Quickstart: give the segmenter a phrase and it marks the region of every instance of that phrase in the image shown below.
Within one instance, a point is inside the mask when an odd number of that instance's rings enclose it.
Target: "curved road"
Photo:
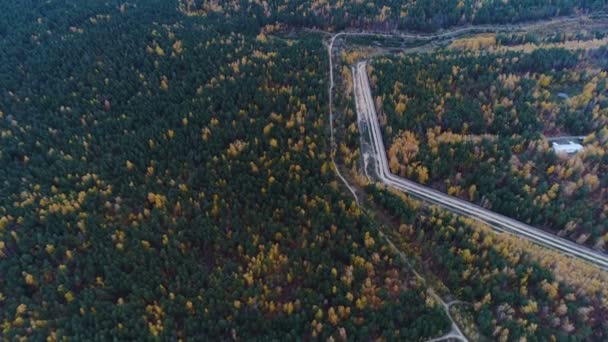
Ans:
[[[370,36],[390,38],[417,39],[431,41],[437,39],[447,38],[458,35],[471,32],[505,32],[529,30],[555,24],[578,21],[588,17],[578,16],[572,17],[563,17],[539,22],[508,25],[482,25],[468,26],[436,34],[413,34],[399,33],[367,32],[345,31],[332,35],[328,46],[329,68],[330,83],[328,88],[329,102],[330,143],[331,147],[330,156],[334,170],[340,179],[352,194],[357,204],[360,204],[359,199],[354,189],[342,175],[335,161],[335,154],[336,146],[334,134],[333,119],[333,90],[334,86],[333,67],[333,48],[336,39],[343,36]],[[605,17],[604,12],[596,15],[599,18]],[[328,32],[319,31],[323,33]]]
[[[374,151],[376,173],[382,182],[395,188],[446,208],[463,215],[470,217],[487,224],[495,229],[508,232],[534,242],[540,245],[551,248],[563,253],[584,260],[608,271],[608,255],[590,249],[505,216],[496,213],[463,200],[456,198],[406,179],[393,175],[390,171],[385,149],[370,89],[366,68],[366,62],[359,62],[353,70],[355,100],[359,119],[365,121],[369,128],[369,132]]]

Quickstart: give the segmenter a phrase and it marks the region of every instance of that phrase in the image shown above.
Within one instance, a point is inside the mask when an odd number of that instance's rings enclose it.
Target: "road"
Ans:
[[[608,271],[608,255],[590,249],[513,219],[496,213],[463,200],[456,198],[406,179],[394,175],[390,172],[386,153],[370,88],[366,67],[366,62],[360,62],[353,69],[353,80],[356,106],[359,119],[364,121],[368,128],[369,138],[372,143],[376,174],[380,181],[387,185],[432,203],[436,204],[462,215],[470,217],[482,222],[497,230],[513,234],[543,246],[554,249],[564,254],[572,256],[593,264]]]
[[[358,206],[360,204],[359,199],[355,190],[344,177],[341,173],[338,166],[335,161],[335,156],[336,146],[334,134],[333,89],[334,89],[333,56],[333,50],[336,39],[346,36],[369,36],[389,38],[415,39],[432,41],[433,40],[447,38],[467,33],[478,32],[500,32],[525,31],[557,24],[585,20],[590,18],[583,16],[576,16],[572,17],[562,17],[549,20],[530,23],[526,23],[510,25],[481,25],[461,27],[436,34],[412,34],[397,32],[390,33],[380,32],[366,32],[346,31],[337,33],[332,35],[328,46],[329,70],[330,83],[328,88],[329,102],[330,146],[331,150],[330,156],[333,167],[337,175],[353,196]],[[328,32],[316,30],[308,30],[327,34]],[[603,13],[596,16],[600,18],[604,16]]]

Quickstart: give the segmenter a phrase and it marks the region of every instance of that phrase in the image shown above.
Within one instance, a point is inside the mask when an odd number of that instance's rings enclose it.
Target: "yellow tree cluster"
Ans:
[[[419,141],[414,133],[410,131],[400,131],[398,135],[397,135],[388,151],[389,166],[392,172],[403,176],[407,173],[407,169],[415,166],[409,164],[416,156],[419,150]]]
[[[461,50],[472,50],[476,51],[481,49],[485,49],[496,46],[496,34],[483,34],[468,38],[464,38],[458,39],[454,41],[449,45],[448,49]]]

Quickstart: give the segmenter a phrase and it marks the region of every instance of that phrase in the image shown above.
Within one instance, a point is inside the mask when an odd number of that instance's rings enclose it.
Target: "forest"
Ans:
[[[583,13],[589,13],[605,9],[608,4],[607,0],[522,0],[500,1],[460,0],[433,0],[405,1],[395,0],[363,1],[345,0],[347,1],[325,0],[306,1],[302,0],[255,1],[229,0],[225,1],[213,0],[180,0],[180,10],[190,15],[199,15],[207,17],[222,17],[227,20],[236,22],[253,17],[260,25],[279,23],[291,26],[310,27],[335,30],[368,28],[373,29],[389,30],[393,29],[432,32],[449,27],[470,24],[504,24],[552,18],[558,16],[566,16]]]
[[[341,194],[332,173],[325,136],[327,93],[315,91],[326,87],[327,58],[319,36],[304,34],[291,41],[259,36],[260,30],[242,32],[226,24],[187,17],[160,2],[87,7],[79,2],[67,2],[74,17],[65,17],[59,3],[40,5],[38,18],[23,16],[24,25],[9,33],[16,44],[4,44],[0,64],[9,77],[2,78],[0,151],[2,191],[0,198],[0,319],[3,339],[63,340],[199,339],[203,340],[327,338],[396,338],[403,335],[415,340],[441,335],[450,325],[444,310],[427,295],[426,289],[391,252],[352,199]]]
[[[399,220],[400,226],[394,234],[396,240],[400,240],[423,258],[445,285],[454,290],[458,297],[472,308],[477,325],[482,335],[494,340],[513,341],[531,338],[542,341],[604,340],[607,334],[605,319],[608,309],[604,302],[608,295],[605,286],[606,278],[594,270],[582,274],[574,269],[556,271],[556,274],[573,273],[557,279],[549,270],[556,261],[555,256],[545,252],[529,253],[530,248],[522,247],[522,240],[495,233],[486,227],[481,227],[471,220],[458,217],[436,208],[421,207],[418,201],[400,194],[393,193],[382,186],[370,184],[367,188],[373,200],[384,207],[392,217]],[[577,282],[576,277],[586,277],[582,282]]]
[[[506,215],[549,230],[583,244],[603,251],[608,240],[606,193],[608,186],[606,150],[608,114],[607,77],[608,40],[604,34],[589,32],[584,36],[555,36],[535,43],[532,37],[490,34],[456,40],[448,48],[433,53],[398,57],[382,57],[373,62],[372,81],[375,85],[376,106],[379,110],[391,171]],[[585,136],[582,151],[574,155],[555,154],[551,138],[562,136]]]
[[[425,207],[371,184],[362,189],[399,223],[392,233],[403,248],[417,251],[404,260],[378,228],[384,224],[365,207],[359,207],[336,176],[329,144],[326,35],[301,28],[392,27],[427,30],[465,23],[504,20],[501,11],[514,11],[516,21],[595,10],[606,6],[606,1],[492,2],[480,8],[469,2],[442,7],[438,1],[399,2],[381,1],[370,7],[355,1],[331,2],[326,9],[317,2],[173,1],[156,0],[132,1],[27,0],[18,2],[2,1],[0,20],[0,142],[0,320],[3,340],[393,340],[424,341],[451,331],[450,317],[431,293],[437,284],[466,303],[480,333],[490,339],[571,340],[606,340],[606,294],[596,287],[558,278],[555,266],[522,252],[514,242],[494,244],[499,238],[463,219]],[[579,83],[595,95],[603,91],[606,83],[586,74],[577,74],[577,60],[597,61],[587,53],[551,50],[563,69],[579,75]],[[541,139],[542,125],[530,118],[507,134],[517,141]],[[434,282],[420,280],[409,262],[415,261],[437,273]],[[514,61],[502,64],[488,56],[487,61],[521,74],[526,67]],[[374,69],[411,67],[397,58],[390,64],[379,61]],[[580,129],[594,129],[602,122],[603,102],[598,102],[598,118]],[[469,58],[455,47],[444,55],[463,63]],[[600,148],[605,141],[601,128],[587,143]],[[378,90],[394,81],[378,73]],[[557,120],[555,130],[566,130],[571,124]],[[521,91],[537,86],[531,79]],[[555,165],[553,176],[558,177],[562,169]],[[499,37],[514,44],[517,37]],[[386,96],[387,115],[392,98]]]

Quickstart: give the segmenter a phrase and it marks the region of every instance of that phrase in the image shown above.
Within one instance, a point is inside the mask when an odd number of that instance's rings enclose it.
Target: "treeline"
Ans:
[[[296,27],[313,27],[326,29],[341,30],[349,28],[390,29],[402,29],[430,32],[458,25],[475,24],[506,24],[571,15],[577,13],[604,10],[608,3],[604,0],[587,0],[583,1],[563,0],[540,1],[535,0],[491,1],[482,2],[449,0],[445,1],[434,0],[408,1],[384,0],[371,2],[351,1],[289,1],[257,2],[202,0],[180,0],[180,10],[192,15],[220,16],[237,21],[246,17],[254,17],[260,25],[273,24],[277,22]]]

